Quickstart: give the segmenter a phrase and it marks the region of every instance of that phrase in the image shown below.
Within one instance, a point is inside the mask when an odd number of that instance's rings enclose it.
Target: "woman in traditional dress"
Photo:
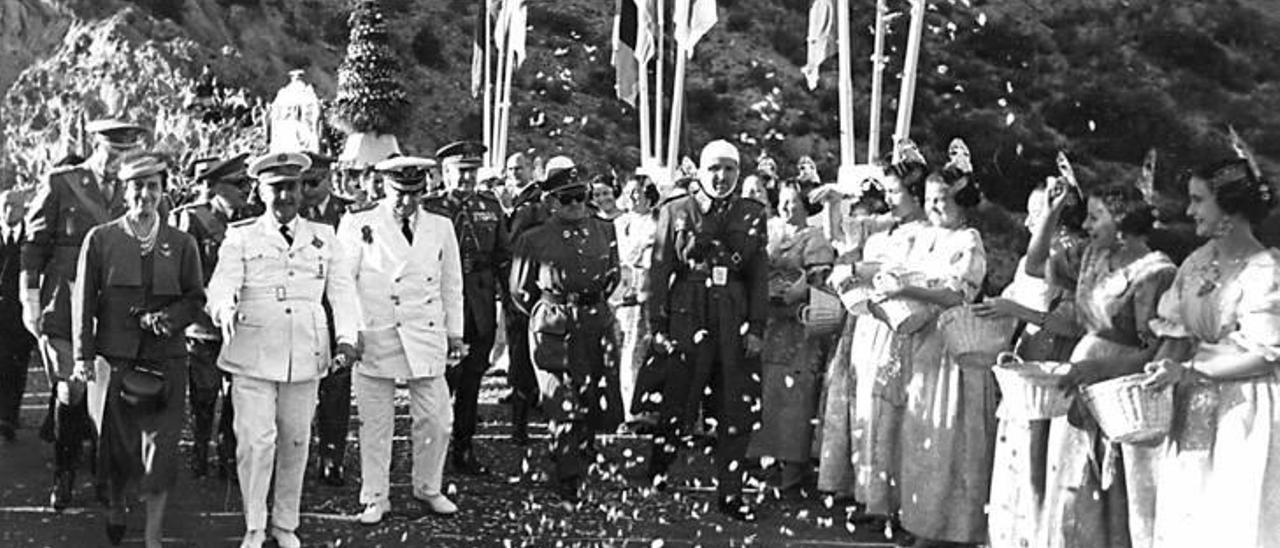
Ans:
[[[1151,325],[1163,342],[1156,361],[1148,365],[1150,387],[1175,386],[1173,424],[1157,474],[1154,545],[1162,547],[1280,547],[1280,366],[1280,252],[1266,248],[1255,238],[1252,226],[1265,218],[1275,201],[1275,192],[1247,158],[1220,163],[1197,172],[1190,178],[1188,214],[1194,219],[1197,235],[1211,239],[1189,256],[1159,306],[1159,317]]]
[[[613,299],[621,337],[620,370],[620,386],[623,402],[631,403],[637,374],[646,353],[640,350],[648,344],[647,317],[644,304],[647,300],[647,290],[645,286],[656,232],[659,195],[657,188],[647,177],[634,177],[626,184],[625,195],[631,205],[631,209],[614,220],[618,251],[621,261],[621,281]],[[627,419],[632,419],[632,411],[628,408]]]
[[[897,372],[902,364],[892,359],[894,331],[885,321],[864,310],[855,321],[847,321],[828,370],[833,379],[827,393],[820,458],[819,490],[854,497],[862,506],[862,516],[895,519],[899,508],[898,485],[898,441],[905,399],[900,375],[890,375],[890,370]],[[887,167],[880,183],[895,224],[868,237],[848,285],[869,285],[878,271],[902,263],[917,237],[928,225],[923,205],[926,165],[917,154],[912,160]]]
[[[946,352],[936,322],[928,321],[903,344],[906,407],[902,423],[900,484],[903,528],[916,538],[916,546],[932,546],[941,543],[979,543],[986,539],[985,503],[988,497],[995,429],[996,389],[990,371],[962,369]],[[919,233],[905,260],[905,271],[916,274],[916,281],[907,281],[901,289],[886,293],[887,297],[912,300],[928,305],[935,313],[976,299],[986,273],[985,251],[978,230],[966,227],[966,210],[977,205],[982,196],[966,170],[950,165],[926,179],[925,206],[930,226]]]
[[[782,224],[770,224],[768,238],[770,310],[762,359],[762,427],[753,433],[748,458],[770,457],[779,461],[782,471],[780,487],[784,492],[802,486],[811,468],[814,432],[823,372],[830,349],[835,341],[833,336],[808,336],[798,316],[799,310],[808,302],[812,288],[823,287],[836,253],[819,227],[808,226],[809,203],[798,182],[789,181],[780,186],[777,207]]]
[[[167,166],[159,156],[141,153],[122,159],[120,173],[128,212],[120,219],[91,229],[81,250],[72,314],[77,377],[95,380],[95,358],[102,356],[110,366],[110,375],[95,381],[92,388],[106,399],[101,416],[97,473],[110,492],[106,532],[111,545],[119,545],[125,532],[125,489],[136,484],[146,503],[145,544],[150,548],[161,546],[163,516],[168,493],[176,481],[179,465],[177,447],[184,420],[187,375],[185,328],[195,319],[206,298],[195,238],[164,223],[157,209],[165,186]]]
[[[1154,213],[1139,191],[1130,186],[1103,186],[1089,191],[1086,229],[1091,237],[1083,259],[1075,300],[1079,324],[1087,331],[1071,355],[1072,367],[1063,382],[1069,389],[1137,372],[1155,354],[1156,338],[1147,325],[1155,316],[1157,303],[1174,278],[1176,267],[1165,254],[1151,250],[1146,241],[1154,223]],[[1048,445],[1045,499],[1035,545],[1049,547],[1089,547],[1150,546],[1150,525],[1154,500],[1147,497],[1153,481],[1154,454],[1150,448],[1110,443],[1078,397],[1068,416],[1052,420]]]
[[[1085,214],[1083,199],[1075,189],[1052,180],[1051,184],[1036,189],[1028,199],[1027,227],[1032,232],[1032,240],[1011,285],[997,298],[974,305],[979,316],[1014,316],[1022,325],[1015,350],[1019,357],[1028,361],[1066,361],[1083,332],[1077,323],[1074,299],[1081,258],[1087,243],[1082,227]],[[1014,415],[1002,404],[997,410],[998,424],[988,512],[989,543],[994,548],[1025,548],[1035,545],[1037,526],[1044,496],[1049,420],[1028,420]]]

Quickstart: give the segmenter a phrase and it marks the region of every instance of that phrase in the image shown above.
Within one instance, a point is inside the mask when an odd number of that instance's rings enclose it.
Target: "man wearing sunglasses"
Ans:
[[[465,358],[445,374],[454,396],[454,420],[451,465],[456,471],[469,475],[484,475],[489,471],[475,453],[471,442],[477,426],[479,391],[484,374],[488,370],[497,327],[497,303],[500,298],[505,298],[507,273],[510,265],[509,241],[505,216],[500,202],[490,193],[477,190],[477,175],[486,147],[479,143],[463,141],[441,147],[436,154],[442,168],[444,190],[423,199],[423,207],[429,212],[444,216],[452,221],[458,241],[464,281],[464,341],[470,350]]]
[[[344,459],[351,412],[351,377],[349,368],[329,374],[320,380],[318,402],[315,415],[318,441],[316,470],[322,483],[332,486],[342,486],[345,482]],[[351,203],[335,195],[332,190],[332,158],[309,151],[305,153],[311,161],[311,167],[302,173],[301,182],[302,206],[300,213],[303,218],[328,225],[336,230],[342,217],[346,214]],[[326,299],[322,304],[329,320],[331,349],[336,347],[333,330],[333,310]]]
[[[545,206],[550,215],[544,223],[523,233],[514,246],[510,292],[514,303],[528,318],[528,336],[533,365],[556,378],[555,387],[542,407],[550,420],[554,491],[567,503],[578,502],[589,464],[594,461],[594,434],[613,432],[622,423],[622,403],[618,385],[617,342],[614,336],[614,314],[606,300],[620,282],[619,260],[613,223],[597,218],[588,207],[589,188],[573,167],[553,173],[544,184]]]
[[[117,218],[126,211],[117,175],[121,157],[141,148],[147,131],[140,126],[117,119],[91,121],[84,129],[93,136],[94,150],[87,160],[79,165],[54,169],[38,187],[27,212],[25,244],[22,249],[20,282],[24,324],[37,339],[55,399],[52,405],[55,485],[49,501],[57,511],[69,506],[75,482],[75,473],[84,441],[93,438],[85,397],[85,382],[71,379],[74,362],[72,358],[70,296],[75,279],[79,250],[90,228]]]
[[[671,200],[660,211],[649,277],[651,295],[648,304],[655,352],[675,356],[679,371],[667,375],[660,401],[661,417],[654,436],[649,472],[655,485],[665,486],[665,475],[704,405],[715,418],[715,458],[718,470],[717,496],[720,511],[737,520],[754,521],[756,512],[741,494],[744,483],[746,449],[759,407],[760,352],[767,315],[767,235],[765,209],[758,201],[742,198],[738,191],[739,151],[730,143],[719,140],[708,143],[701,153],[697,182],[693,184],[689,195]]]
[[[195,477],[207,475],[209,445],[213,434],[215,410],[220,394],[223,402],[218,428],[218,473],[223,479],[235,474],[235,441],[228,375],[218,369],[217,360],[222,342],[221,330],[216,327],[207,313],[202,313],[186,330],[189,365],[189,398],[193,421],[194,446],[191,466]],[[194,237],[197,242],[205,281],[210,280],[217,263],[219,249],[225,237],[229,224],[244,218],[251,181],[246,172],[246,153],[224,159],[213,159],[196,168],[194,186],[199,195],[195,201],[175,209],[170,216],[170,224]]]

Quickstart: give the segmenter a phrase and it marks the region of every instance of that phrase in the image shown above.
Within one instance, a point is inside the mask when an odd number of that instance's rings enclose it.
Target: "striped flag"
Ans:
[[[527,36],[527,6],[524,0],[502,0],[502,5],[499,12],[495,33],[498,52],[505,52],[508,47],[514,54],[516,68],[521,65],[527,54],[526,48]]]
[[[656,55],[657,20],[657,0],[633,0],[637,5],[636,11],[638,20],[637,22],[635,56],[642,66],[647,64]]]
[[[637,37],[639,25],[639,15],[635,0],[617,0],[617,9],[614,22],[612,62],[616,72],[616,89],[617,97],[634,107],[637,105],[638,89],[639,65],[637,61]]]
[[[834,0],[813,0],[809,14],[807,62],[802,69],[809,89],[813,90],[817,88],[820,76],[820,67],[824,61],[835,54],[837,41],[836,32],[836,21]]]
[[[493,21],[497,14],[497,3],[501,0],[480,0],[480,9],[475,18],[475,22],[473,26],[473,55],[471,71],[471,92],[473,98],[478,98],[482,92],[485,78],[484,61],[486,41],[486,30],[492,27]]]
[[[674,37],[679,47],[685,52],[691,56],[696,44],[718,21],[717,4],[715,0],[676,0],[674,6]]]

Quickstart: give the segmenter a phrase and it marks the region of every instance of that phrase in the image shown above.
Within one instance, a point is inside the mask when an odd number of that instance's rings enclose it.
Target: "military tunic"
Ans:
[[[494,344],[497,325],[497,301],[505,292],[504,282],[510,265],[509,240],[504,212],[498,200],[489,193],[453,191],[434,195],[424,199],[422,207],[428,212],[444,216],[452,221],[458,239],[463,275],[464,305],[464,342],[469,345],[469,352],[462,362],[447,373],[448,382],[454,394],[454,448],[463,451],[469,450],[471,438],[475,432],[478,415],[478,399],[481,381],[490,364],[489,357]]]
[[[590,459],[590,443],[594,432],[612,432],[621,423],[623,412],[618,383],[617,354],[613,313],[606,300],[619,282],[619,259],[613,224],[592,217],[574,224],[554,217],[520,236],[515,246],[511,281],[512,301],[529,315],[529,345],[534,365],[557,376],[559,383],[544,405],[544,410],[552,421],[552,449],[557,482],[573,481],[585,475]]]
[[[508,302],[504,309],[506,321],[509,359],[508,382],[512,387],[514,396],[521,399],[523,404],[536,403],[539,397],[537,380],[529,356],[528,315],[512,302]],[[531,184],[523,188],[515,200],[509,221],[509,234],[512,241],[512,248],[522,234],[546,222],[547,213],[541,202],[542,193],[536,184]]]
[[[741,464],[759,408],[759,356],[745,356],[745,336],[750,333],[762,339],[768,313],[768,270],[766,217],[762,204],[735,196],[703,205],[700,195],[686,195],[668,202],[660,210],[649,280],[652,298],[648,301],[651,333],[664,333],[675,345],[673,371],[667,372],[660,405],[662,419],[655,440],[655,457],[660,467],[674,458],[675,438],[689,432],[705,398],[717,420],[716,458],[719,471],[718,491],[723,495],[737,495],[743,483]]]

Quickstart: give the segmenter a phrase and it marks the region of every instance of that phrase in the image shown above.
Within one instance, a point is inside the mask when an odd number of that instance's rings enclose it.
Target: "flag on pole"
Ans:
[[[616,72],[616,92],[618,98],[635,107],[637,103],[639,68],[637,60],[637,37],[639,16],[635,0],[617,0],[617,9],[614,22],[612,62]]]
[[[486,30],[490,28],[497,13],[496,9],[498,0],[480,0],[480,9],[475,18],[473,29],[473,55],[471,71],[471,92],[473,98],[478,98],[483,90],[485,75],[485,68]]]
[[[632,0],[636,5],[637,20],[635,46],[635,57],[643,67],[655,56],[656,48],[657,22],[658,18],[657,9],[657,0]]]
[[[820,67],[823,62],[835,54],[838,41],[836,35],[837,30],[835,12],[834,0],[813,0],[809,14],[807,62],[802,69],[809,89],[813,90],[817,88],[820,76]]]
[[[497,25],[498,52],[505,52],[509,47],[514,56],[516,68],[520,66],[526,57],[527,27],[527,6],[524,0],[502,0],[502,4]]]
[[[674,37],[680,49],[691,56],[698,41],[718,22],[717,5],[716,0],[676,0],[674,6]]]

